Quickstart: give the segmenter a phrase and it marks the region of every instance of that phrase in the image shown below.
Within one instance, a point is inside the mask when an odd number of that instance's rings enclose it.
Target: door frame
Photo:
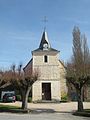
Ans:
[[[42,100],[51,100],[51,82],[43,82],[42,85]]]

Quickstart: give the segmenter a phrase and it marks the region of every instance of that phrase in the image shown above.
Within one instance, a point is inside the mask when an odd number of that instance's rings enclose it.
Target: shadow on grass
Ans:
[[[7,105],[0,105],[0,112],[4,112],[17,113],[31,113],[35,114],[44,113],[53,113],[58,111],[54,111],[53,109],[32,109],[34,110],[26,109],[24,110],[19,107],[15,106]],[[77,111],[72,114],[78,116],[90,117],[90,109],[86,109],[81,112],[79,112]],[[62,113],[67,113],[69,112],[61,111],[59,112]],[[70,113],[71,113],[71,112],[70,111]]]
[[[78,116],[90,117],[90,109],[85,109],[81,112],[77,111],[72,114]]]
[[[31,110],[29,109],[25,109],[25,110],[20,108],[20,107],[8,105],[0,105],[0,112],[4,112],[17,113],[30,113],[34,114],[47,113],[52,113],[56,112],[52,109],[35,109]]]
[[[0,105],[0,112],[4,112],[17,113],[29,113],[31,111],[28,109],[24,109],[26,110],[21,109],[20,107],[7,105]]]

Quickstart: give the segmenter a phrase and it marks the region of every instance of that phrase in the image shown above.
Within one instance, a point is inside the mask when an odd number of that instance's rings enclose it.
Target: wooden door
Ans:
[[[51,100],[51,83],[42,83],[42,100]]]

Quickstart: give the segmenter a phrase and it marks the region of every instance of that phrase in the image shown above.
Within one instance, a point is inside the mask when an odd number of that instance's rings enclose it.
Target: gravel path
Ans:
[[[62,112],[71,112],[77,110],[77,102],[69,102],[67,103],[36,103],[38,104],[32,103],[28,103],[28,108],[35,110],[40,110],[43,109],[41,110],[46,109],[44,110],[48,109],[53,110],[51,111]],[[12,105],[17,106],[21,106],[21,102],[16,102],[14,103],[0,103],[1,104]],[[84,102],[84,108],[86,109],[90,109],[90,102]]]

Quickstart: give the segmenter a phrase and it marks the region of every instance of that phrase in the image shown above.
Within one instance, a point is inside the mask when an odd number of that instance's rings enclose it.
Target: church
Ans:
[[[59,59],[59,55],[60,51],[57,50],[52,47],[48,38],[47,32],[44,29],[44,33],[43,31],[39,47],[36,49],[32,51],[32,57],[31,59],[24,68],[25,73],[26,72],[30,69],[32,68],[32,70],[37,69],[39,70],[40,75],[37,81],[33,84],[32,89],[32,101],[59,101],[61,100],[61,96],[65,95],[66,93],[67,95],[67,89],[65,76],[66,70],[65,72],[65,67],[62,61],[60,60]]]

